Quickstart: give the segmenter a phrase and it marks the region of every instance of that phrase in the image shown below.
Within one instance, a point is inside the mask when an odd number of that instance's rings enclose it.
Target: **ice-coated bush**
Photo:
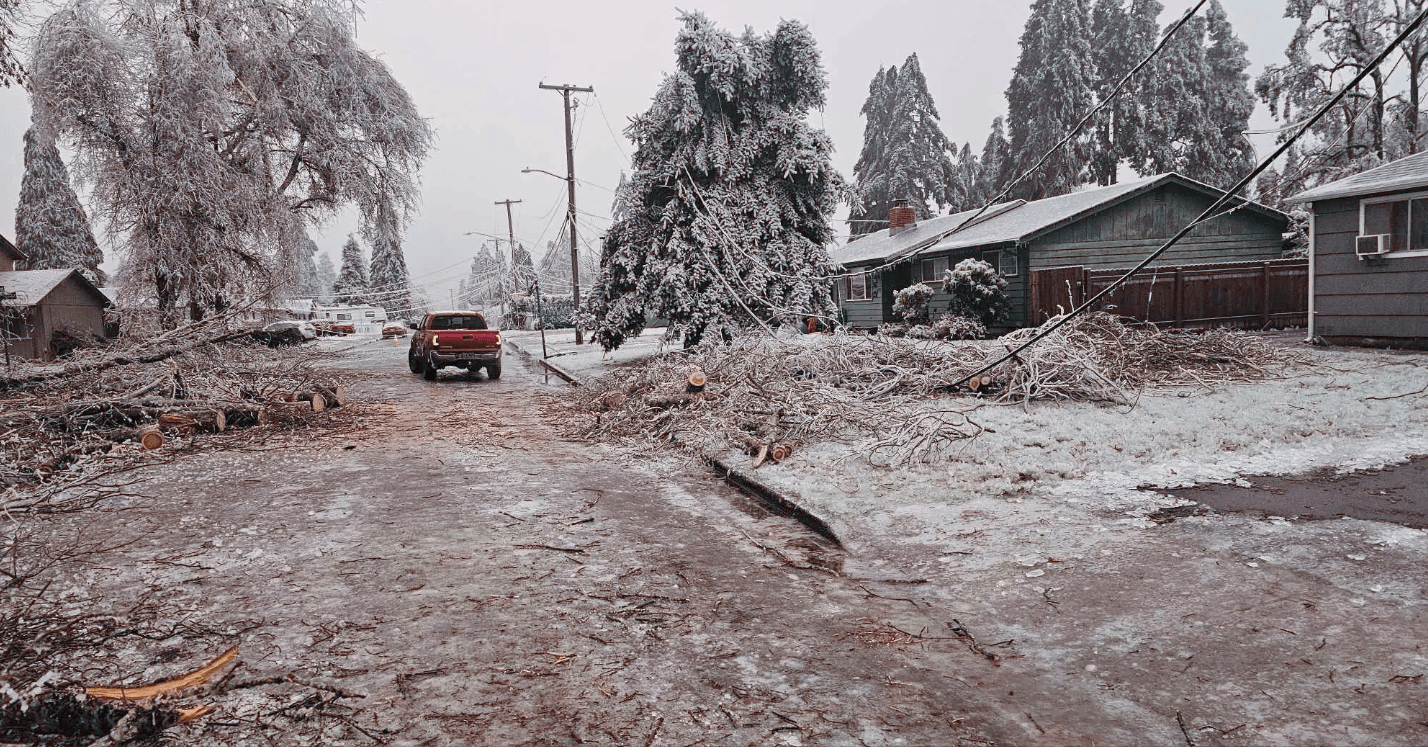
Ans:
[[[894,296],[893,313],[909,325],[916,326],[929,324],[931,311],[930,304],[934,291],[933,287],[920,283],[897,291]]]
[[[952,295],[949,311],[954,316],[961,316],[976,320],[985,326],[990,326],[1007,319],[1009,314],[1009,306],[1005,291],[1007,283],[989,263],[975,259],[965,259],[944,275],[944,291]]]
[[[878,329],[878,334],[883,336],[892,337],[905,337],[908,331],[908,326],[904,324],[888,323],[882,323]]]
[[[963,316],[943,315],[931,327],[936,339],[955,340],[980,339],[986,335],[986,326],[975,319]]]

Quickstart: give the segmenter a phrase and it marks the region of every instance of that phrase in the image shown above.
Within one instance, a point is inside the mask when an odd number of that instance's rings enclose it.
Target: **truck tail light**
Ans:
[[[434,347],[435,346],[439,345],[439,341],[440,339],[439,335],[434,335],[432,339],[432,343]]]

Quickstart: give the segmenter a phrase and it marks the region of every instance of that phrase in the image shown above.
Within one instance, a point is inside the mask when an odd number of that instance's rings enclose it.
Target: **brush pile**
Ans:
[[[581,436],[647,449],[674,445],[711,455],[728,448],[744,448],[761,463],[791,454],[801,443],[838,442],[854,445],[876,465],[892,466],[931,459],[958,441],[976,437],[983,429],[970,417],[980,406],[1045,400],[1130,405],[1145,388],[1204,386],[1278,376],[1300,357],[1255,335],[1225,329],[1201,333],[1162,332],[1152,328],[1129,326],[1107,313],[1094,313],[1076,319],[1016,359],[962,384],[969,376],[1037,332],[1028,328],[992,341],[954,343],[845,335],[812,335],[791,339],[745,336],[728,345],[708,346],[663,356],[605,376],[580,391]]]
[[[80,349],[62,363],[43,364],[18,363],[0,377],[0,491],[0,506],[8,511],[39,507],[65,488],[133,464],[145,455],[192,445],[196,440],[244,429],[262,425],[291,426],[308,422],[316,412],[345,404],[345,386],[318,373],[316,365],[326,354],[300,347],[272,350],[247,327],[220,320],[193,325],[148,339],[122,340],[105,349]]]

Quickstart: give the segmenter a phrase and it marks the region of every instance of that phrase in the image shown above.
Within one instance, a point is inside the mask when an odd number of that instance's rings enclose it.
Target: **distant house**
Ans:
[[[1173,173],[1031,202],[1018,201],[992,207],[978,217],[975,211],[929,221],[921,225],[891,227],[838,248],[831,255],[847,272],[838,292],[847,323],[854,328],[872,328],[896,320],[892,313],[893,293],[921,281],[934,286],[933,311],[945,310],[951,298],[940,290],[943,273],[968,257],[988,261],[1007,281],[1012,315],[1006,328],[1038,325],[1052,312],[1080,302],[1096,271],[1132,268],[1221,197],[1224,192]],[[1169,272],[1175,267],[1279,260],[1289,219],[1285,214],[1252,202],[1240,202],[1237,209],[1200,227],[1159,259],[1148,272]]]
[[[7,241],[0,236],[0,289],[17,295],[15,299],[4,302],[5,314],[0,319],[0,332],[7,338],[10,356],[28,359],[51,360],[72,350],[76,345],[106,341],[104,310],[111,305],[111,301],[78,270],[66,269],[14,271],[14,263],[25,258]]]
[[[1353,344],[1428,348],[1428,153],[1421,153],[1297,194],[1289,202],[1307,205],[1310,212],[1310,335],[1333,344]]]
[[[15,271],[16,264],[27,259],[26,255],[22,253],[7,239],[2,235],[0,235],[0,272],[10,272]]]

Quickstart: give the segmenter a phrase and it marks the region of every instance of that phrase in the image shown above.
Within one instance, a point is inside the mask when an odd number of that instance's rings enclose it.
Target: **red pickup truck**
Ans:
[[[465,369],[473,373],[483,368],[491,380],[500,379],[502,360],[502,339],[499,331],[489,329],[482,313],[471,311],[444,311],[427,314],[420,323],[412,325],[414,330],[409,350],[409,367],[412,373],[420,373],[428,380],[435,380],[439,370],[449,366]]]

